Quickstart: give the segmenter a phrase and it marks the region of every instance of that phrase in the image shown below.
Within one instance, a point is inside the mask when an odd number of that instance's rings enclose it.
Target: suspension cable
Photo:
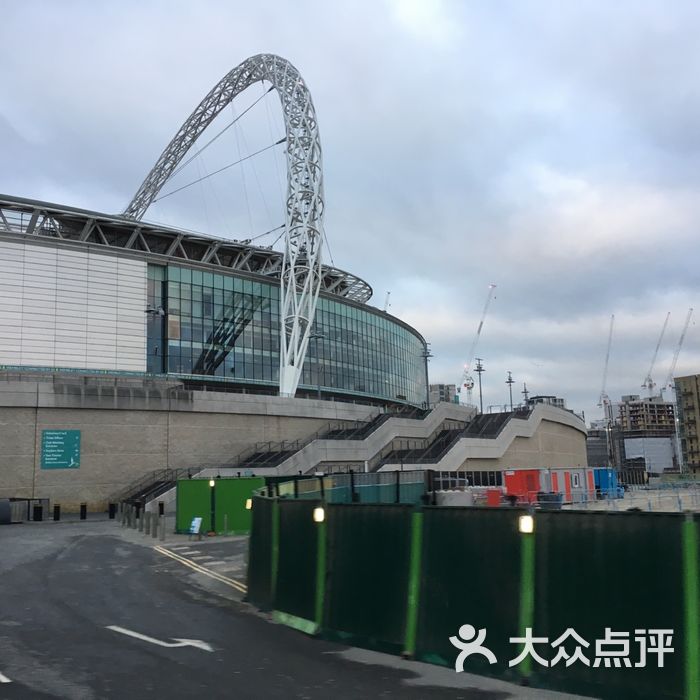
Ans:
[[[209,178],[254,157],[287,141],[286,136],[276,142],[261,149],[208,174],[154,199],[152,204],[172,195],[200,182],[205,179]]]
[[[272,86],[252,103],[212,138],[192,156],[183,163],[178,166],[171,174],[168,179],[172,178],[196,158],[209,146],[238,121],[272,90],[275,88]]]

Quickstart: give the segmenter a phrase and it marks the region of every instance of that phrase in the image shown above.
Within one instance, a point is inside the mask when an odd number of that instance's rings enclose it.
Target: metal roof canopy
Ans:
[[[154,258],[166,258],[168,262],[179,263],[184,262],[210,266],[227,272],[240,272],[276,279],[280,278],[283,254],[268,247],[254,247],[242,241],[214,237],[195,232],[185,231],[153,223],[25,198],[0,194],[0,232],[5,232],[133,251]],[[346,271],[323,265],[321,280],[321,292],[365,304],[372,297],[372,289],[368,283]]]

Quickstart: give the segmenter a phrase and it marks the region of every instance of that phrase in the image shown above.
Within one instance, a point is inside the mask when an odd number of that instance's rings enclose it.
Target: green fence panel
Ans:
[[[202,479],[178,480],[176,488],[176,531],[181,534],[189,532],[193,517],[203,517],[200,532],[205,533],[211,529],[211,494],[208,480]]]
[[[422,503],[422,500],[425,493],[425,487],[423,483],[400,484],[400,502],[402,503],[418,505]]]
[[[684,658],[685,640],[683,602],[683,514],[622,513],[541,512],[536,517],[535,635],[554,641],[570,627],[592,646],[583,650],[591,663],[589,667],[578,661],[567,668],[563,661],[548,669],[537,663],[532,663],[533,679],[536,685],[617,700],[632,698],[655,700],[684,697]],[[606,628],[629,634],[631,664],[639,660],[639,643],[635,641],[635,630],[673,629],[673,653],[664,656],[664,668],[657,668],[657,656],[647,655],[646,667],[627,668],[621,660],[621,667],[593,667],[595,656],[595,640],[604,638]],[[557,651],[538,646],[542,656],[551,659]],[[569,640],[567,651],[571,653],[576,644]]]
[[[325,490],[325,501],[328,503],[351,503],[351,490],[350,486],[337,486],[329,489]]]
[[[686,700],[700,700],[700,516],[696,515],[692,517],[687,516],[684,525],[683,541],[684,557],[684,600],[686,649],[685,650],[685,674]]]
[[[261,477],[245,478],[215,479],[215,508],[216,532],[221,534],[246,534],[250,531],[252,519],[252,512],[245,507],[247,499],[252,498],[252,492],[265,485],[265,480]],[[225,533],[225,524],[227,529]]]
[[[513,679],[518,678],[516,670],[507,668],[512,649],[508,639],[517,634],[520,605],[521,535],[518,531],[518,516],[523,513],[518,509],[489,509],[449,507],[426,507],[423,512],[422,567],[416,648],[416,657],[422,660],[453,667],[459,651],[448,639],[458,634],[461,625],[470,624],[477,630],[485,628],[487,635],[484,644],[497,656],[498,664],[491,665],[480,655],[469,655],[464,664],[464,671]]]
[[[397,505],[335,505],[328,507],[328,530],[327,563],[329,575],[326,591],[326,630],[333,630],[326,635],[338,639],[356,642],[368,647],[397,652],[403,651],[405,630],[410,552],[412,507]]]
[[[248,588],[247,599],[262,609],[268,610],[272,608],[273,587],[273,566],[272,562],[273,544],[273,511],[276,503],[271,499],[256,496],[253,500],[251,533],[249,542],[247,584]]]
[[[279,552],[274,609],[304,620],[313,621],[315,617],[315,604],[317,561],[317,524],[313,520],[313,511],[321,502],[309,500],[283,500],[278,501],[279,513]]]

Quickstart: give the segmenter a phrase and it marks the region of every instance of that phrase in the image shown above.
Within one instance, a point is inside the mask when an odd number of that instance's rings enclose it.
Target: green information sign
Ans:
[[[80,430],[42,430],[41,457],[41,469],[67,469],[80,467]]]

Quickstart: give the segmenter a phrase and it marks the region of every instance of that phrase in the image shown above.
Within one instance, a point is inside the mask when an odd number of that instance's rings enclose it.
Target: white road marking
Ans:
[[[210,555],[200,555],[196,556],[191,556],[190,558],[194,561],[199,561],[210,560],[214,558]]]
[[[107,629],[151,643],[163,647],[170,648],[190,646],[198,648],[212,653],[215,650],[207,643],[200,640],[173,638],[175,642],[166,642],[117,626],[107,626]]]
[[[247,593],[247,585],[232,578],[227,577],[220,573],[208,569],[173,552],[159,546],[154,546],[154,550],[179,562],[197,572],[215,579],[243,593]]]
[[[218,566],[224,564],[226,564],[226,562],[222,560],[216,560],[214,561],[207,561],[206,564],[208,566]]]
[[[0,683],[10,683],[13,681],[7,677],[0,673]]]
[[[240,564],[231,564],[227,562],[209,562],[210,565],[225,563],[228,565],[224,566],[219,566],[218,569],[225,572],[230,571],[241,571],[244,567]]]

